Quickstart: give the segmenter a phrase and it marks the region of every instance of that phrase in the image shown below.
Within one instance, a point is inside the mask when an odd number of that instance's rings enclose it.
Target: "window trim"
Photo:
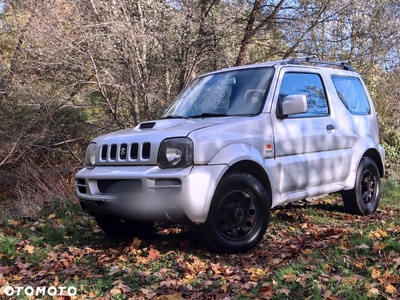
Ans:
[[[286,116],[285,119],[296,119],[313,118],[317,118],[330,117],[331,115],[330,102],[328,98],[328,95],[326,87],[323,78],[320,73],[316,72],[312,72],[292,71],[287,71],[289,72],[285,72],[282,76],[282,80],[281,80],[278,92],[277,107],[277,112],[278,116],[280,114],[279,109],[279,99],[283,81],[284,81],[284,77],[288,74],[295,74],[312,75],[316,75],[319,79],[324,93],[327,111],[327,113],[323,115],[311,115],[307,113],[298,114],[294,114]]]
[[[371,115],[372,113],[372,109],[370,101],[366,90],[364,85],[362,81],[359,77],[355,76],[332,74],[331,77],[332,83],[334,87],[338,98],[342,104],[350,114],[358,116],[362,116]],[[367,104],[368,104],[368,108],[366,112],[358,111],[355,112],[349,109],[345,104],[341,98],[338,92],[338,90],[336,86],[334,78],[347,78],[351,80],[351,82],[355,81],[359,83],[359,87],[362,88],[363,93]],[[358,89],[354,86],[355,89],[358,95]]]

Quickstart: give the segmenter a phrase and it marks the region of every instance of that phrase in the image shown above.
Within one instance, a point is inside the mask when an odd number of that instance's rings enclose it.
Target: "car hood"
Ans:
[[[103,142],[105,143],[118,142],[122,140],[126,142],[133,142],[138,139],[140,140],[145,139],[150,142],[156,139],[160,141],[169,137],[180,137],[187,136],[192,132],[200,129],[218,125],[235,121],[236,123],[239,119],[243,119],[247,117],[217,117],[212,118],[178,119],[163,119],[152,121],[144,122],[133,128],[120,130],[96,138],[92,141],[99,143]]]

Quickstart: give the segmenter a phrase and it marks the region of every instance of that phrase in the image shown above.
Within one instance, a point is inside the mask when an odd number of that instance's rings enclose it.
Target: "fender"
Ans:
[[[348,157],[349,158],[348,169],[343,169],[343,174],[342,179],[345,186],[345,190],[351,189],[354,187],[356,176],[357,170],[361,160],[368,152],[370,154],[366,155],[371,157],[371,153],[375,153],[372,157],[376,162],[378,167],[381,172],[380,176],[383,177],[385,172],[383,164],[376,161],[374,158],[379,155],[381,162],[385,160],[385,154],[382,146],[377,147],[375,142],[373,141],[371,137],[366,137],[357,141],[350,150],[351,150]]]
[[[274,157],[270,157],[264,158],[258,150],[250,145],[243,143],[234,143],[236,144],[231,144],[221,149],[213,158],[209,164],[224,164],[226,163],[230,166],[224,172],[228,171],[230,167],[242,161],[250,161],[260,166],[260,168],[264,171],[267,178],[269,182],[271,190],[271,195],[272,207],[273,207],[280,202],[281,195],[279,191],[279,184],[280,176],[273,176],[273,174],[280,174],[281,166],[277,162]]]
[[[212,159],[209,164],[211,165],[216,164],[227,164],[231,166],[240,161],[247,160],[253,161],[260,165],[260,166],[264,168],[264,159],[258,150],[250,145],[243,143],[238,143],[234,144],[230,144],[226,146],[216,153]]]

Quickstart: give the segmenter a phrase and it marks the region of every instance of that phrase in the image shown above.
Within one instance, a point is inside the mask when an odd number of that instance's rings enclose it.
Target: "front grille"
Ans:
[[[130,158],[133,159],[137,159],[138,155],[138,143],[134,143],[131,145],[130,154]]]
[[[131,162],[138,161],[146,161],[150,159],[151,153],[151,142],[146,142],[142,144],[136,143],[126,144],[128,143],[116,144],[105,144],[101,146],[100,157],[100,162],[122,162],[127,161]]]
[[[149,159],[150,157],[150,153],[151,147],[150,142],[149,144],[148,142],[143,144],[142,153],[142,157],[145,159]]]

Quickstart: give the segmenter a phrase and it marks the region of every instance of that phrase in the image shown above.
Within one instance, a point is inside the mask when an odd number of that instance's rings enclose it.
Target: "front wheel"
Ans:
[[[375,162],[371,158],[365,157],[361,161],[358,167],[356,177],[354,189],[342,192],[342,197],[346,211],[353,214],[364,215],[372,214],[377,209],[380,199],[380,175],[379,170]]]
[[[247,251],[256,245],[262,238],[268,225],[270,213],[271,201],[263,185],[256,178],[246,173],[237,172],[226,175],[222,178],[215,192],[206,222],[200,225],[201,232],[204,240],[209,247],[218,252],[227,253],[235,253]]]

